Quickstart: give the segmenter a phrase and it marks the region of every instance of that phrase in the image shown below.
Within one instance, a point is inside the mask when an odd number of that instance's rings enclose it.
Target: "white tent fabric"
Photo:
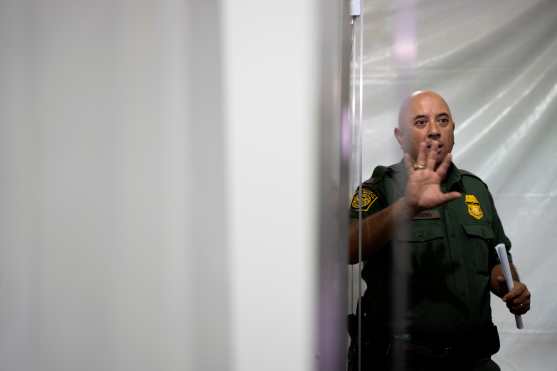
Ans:
[[[554,314],[557,309],[557,279],[554,273],[557,266],[557,243],[555,198],[557,194],[557,128],[552,121],[557,114],[557,1],[492,0],[472,1],[397,1],[364,1],[362,20],[364,26],[363,49],[363,120],[361,126],[362,177],[366,179],[377,164],[387,165],[398,161],[401,155],[392,133],[401,99],[415,89],[432,89],[441,93],[450,105],[456,124],[455,163],[461,168],[474,172],[484,179],[492,192],[507,234],[513,242],[512,254],[522,279],[532,292],[532,310],[524,317],[525,329],[517,330],[512,316],[498,298],[492,297],[493,316],[501,335],[501,349],[495,358],[503,370],[554,370],[557,362],[557,320]],[[352,190],[359,182],[355,177]]]

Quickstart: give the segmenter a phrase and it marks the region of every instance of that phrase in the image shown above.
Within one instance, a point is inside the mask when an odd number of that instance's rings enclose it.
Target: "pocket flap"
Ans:
[[[477,224],[463,224],[462,226],[466,234],[473,237],[477,237],[490,240],[490,239],[494,239],[495,236],[493,231],[490,227],[489,225]]]
[[[431,225],[427,227],[413,227],[409,230],[406,236],[401,235],[396,239],[400,241],[415,242],[424,242],[444,237],[443,229],[441,225]]]

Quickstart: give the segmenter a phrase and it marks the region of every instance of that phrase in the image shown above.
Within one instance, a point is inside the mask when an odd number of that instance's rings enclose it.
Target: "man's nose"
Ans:
[[[429,126],[429,130],[427,135],[428,139],[435,140],[439,140],[441,136],[441,134],[439,128],[439,127],[436,122],[432,122]]]

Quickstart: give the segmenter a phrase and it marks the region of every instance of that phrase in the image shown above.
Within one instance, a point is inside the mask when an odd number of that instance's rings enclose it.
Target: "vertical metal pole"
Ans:
[[[350,104],[349,95],[350,20],[349,1],[328,0],[319,3],[319,30],[321,50],[320,93],[320,121],[322,125],[319,141],[320,170],[319,175],[319,242],[318,297],[316,311],[317,328],[316,335],[317,356],[316,369],[320,371],[338,371],[346,368],[346,308],[347,238],[348,215],[347,204],[350,150]]]
[[[352,41],[351,64],[351,76],[350,80],[351,84],[351,118],[353,134],[353,150],[355,154],[356,178],[359,185],[363,182],[363,171],[362,166],[363,162],[362,127],[363,105],[363,36],[363,26],[362,5],[360,0],[351,0],[352,31],[351,34]],[[357,294],[358,302],[362,295],[362,270],[363,266],[362,259],[362,228],[358,228],[358,258],[357,271],[358,275]],[[357,310],[357,352],[358,356],[357,363],[357,370],[360,371],[362,364],[362,317],[361,310]],[[358,197],[360,206],[358,210],[358,222],[361,227],[362,221],[362,212],[361,207],[362,189],[358,187]],[[354,294],[351,291],[351,300]]]
[[[400,81],[398,94],[400,102],[410,94],[415,76],[415,65],[417,53],[416,32],[416,17],[415,0],[396,0],[394,4],[394,21],[392,51],[394,61]],[[398,326],[392,330],[398,332],[405,331],[408,324],[406,316],[409,303],[409,290],[410,254],[407,246],[402,243],[393,242],[393,264],[392,271],[394,275],[392,281],[392,320]],[[392,367],[394,371],[406,369],[406,354],[394,346],[392,358],[393,362]],[[398,225],[396,233],[400,240],[405,240],[409,233],[409,224]]]

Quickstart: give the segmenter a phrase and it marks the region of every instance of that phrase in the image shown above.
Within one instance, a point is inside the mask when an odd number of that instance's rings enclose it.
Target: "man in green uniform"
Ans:
[[[521,282],[513,264],[514,288],[508,292],[494,246],[503,242],[509,251],[511,244],[504,232],[488,187],[481,179],[469,172],[457,168],[452,162],[451,152],[454,144],[454,124],[449,107],[442,97],[431,91],[420,91],[411,95],[402,105],[394,134],[405,156],[400,163],[387,167],[377,166],[371,178],[359,187],[352,201],[349,252],[350,263],[364,262],[362,277],[368,286],[359,306],[361,314],[361,342],[356,341],[357,326],[351,325],[350,369],[373,370],[393,369],[393,363],[402,360],[402,370],[500,370],[490,357],[499,349],[498,332],[491,319],[490,291],[502,298],[512,314],[524,314],[530,309],[530,294],[526,286]],[[398,298],[398,304],[393,306],[393,297]]]

